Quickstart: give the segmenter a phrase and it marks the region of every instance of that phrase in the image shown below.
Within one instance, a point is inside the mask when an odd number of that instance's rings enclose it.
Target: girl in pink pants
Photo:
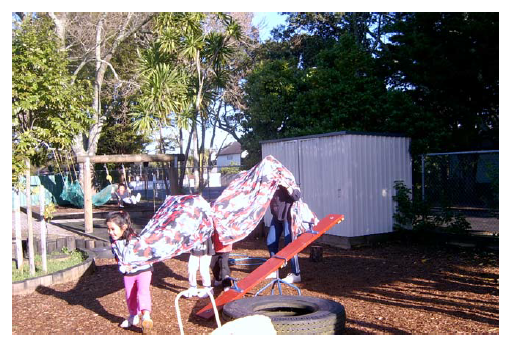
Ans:
[[[127,303],[130,316],[136,316],[144,311],[151,312],[151,303],[150,286],[152,273],[149,269],[149,271],[145,271],[135,275],[124,275],[124,283]]]
[[[130,217],[127,212],[122,211],[109,213],[106,219],[109,234],[113,253],[119,265],[119,270],[124,276],[125,292],[129,315],[119,326],[125,328],[139,324],[140,320],[139,316],[142,315],[142,326],[143,334],[148,334],[153,327],[153,323],[150,317],[151,309],[151,303],[150,286],[153,268],[152,264],[137,266],[128,265],[123,263],[124,259],[124,253],[128,244],[130,244],[130,239],[137,236],[132,227]]]

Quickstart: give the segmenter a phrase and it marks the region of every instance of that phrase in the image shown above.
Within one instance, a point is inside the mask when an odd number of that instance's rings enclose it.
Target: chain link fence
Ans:
[[[125,182],[134,193],[140,193],[142,199],[152,201],[163,201],[167,195],[171,195],[168,178],[168,171],[162,168],[150,167],[144,167],[143,164],[125,167],[126,180]],[[241,166],[218,167],[214,166],[208,166],[203,173],[204,187],[201,195],[208,201],[214,201],[222,192],[231,181],[236,174],[241,170]],[[187,166],[183,180],[182,194],[193,194],[195,187],[195,182],[192,168]],[[94,185],[96,189],[101,190],[109,184],[106,169],[95,169]],[[108,170],[113,184],[121,183],[124,178],[122,169]],[[179,177],[182,172],[178,169]]]
[[[436,210],[448,209],[456,214],[461,214],[471,225],[471,230],[499,233],[499,150],[487,151],[463,152],[428,154],[422,156],[422,199]]]

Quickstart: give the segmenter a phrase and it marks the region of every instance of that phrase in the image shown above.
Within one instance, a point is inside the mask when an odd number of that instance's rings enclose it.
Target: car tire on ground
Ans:
[[[276,331],[278,335],[331,335],[343,333],[345,327],[346,317],[344,306],[334,301],[320,298],[301,296],[291,296],[274,295],[270,296],[260,296],[240,299],[226,304],[223,308],[222,316],[227,321],[247,316],[259,314],[270,317]]]

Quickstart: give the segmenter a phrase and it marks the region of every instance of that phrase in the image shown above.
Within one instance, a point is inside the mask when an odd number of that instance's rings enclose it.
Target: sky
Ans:
[[[285,20],[286,16],[281,15],[277,12],[255,12],[252,23],[255,26],[261,25],[260,36],[261,40],[264,41],[270,38],[270,31],[274,28],[282,24],[285,24]]]

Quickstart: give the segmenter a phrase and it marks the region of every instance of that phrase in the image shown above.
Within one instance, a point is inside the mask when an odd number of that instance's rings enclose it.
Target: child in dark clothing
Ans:
[[[291,229],[291,220],[290,209],[293,203],[299,200],[301,195],[300,190],[297,188],[279,186],[275,192],[270,204],[272,219],[267,238],[267,246],[271,257],[275,255],[279,250],[279,239],[284,230],[284,241],[286,247],[294,238]],[[297,254],[290,261],[292,272],[285,278],[283,280],[290,283],[301,282],[300,271]],[[269,277],[276,278],[278,277],[278,271],[269,275]]]
[[[213,286],[217,286],[221,285],[226,292],[231,286],[229,262],[230,253],[232,250],[232,244],[227,245],[223,245],[219,240],[219,236],[216,229],[213,234],[213,240],[215,251],[215,255],[213,255],[210,266],[214,277]]]

